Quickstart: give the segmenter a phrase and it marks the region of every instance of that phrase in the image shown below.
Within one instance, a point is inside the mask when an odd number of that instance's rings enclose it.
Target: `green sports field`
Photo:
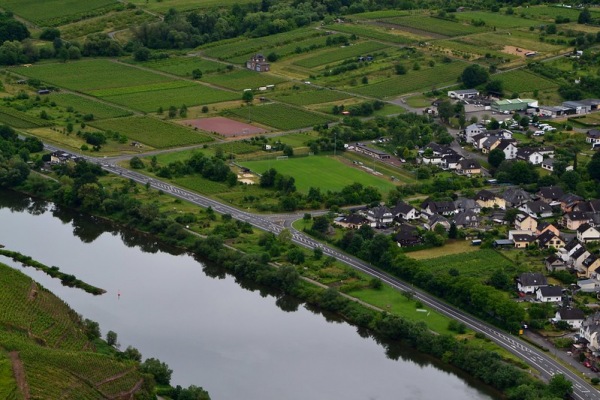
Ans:
[[[245,161],[240,164],[257,173],[262,173],[270,168],[274,168],[279,172],[285,175],[289,175],[295,178],[297,189],[302,192],[307,192],[312,187],[317,187],[323,190],[329,190],[336,191],[340,190],[344,187],[356,183],[360,183],[365,186],[371,186],[377,188],[382,194],[386,194],[396,186],[393,183],[385,179],[373,175],[364,170],[357,168],[350,168],[346,165],[329,156],[309,156],[307,157],[290,158],[283,160],[276,160],[278,159],[255,161]]]

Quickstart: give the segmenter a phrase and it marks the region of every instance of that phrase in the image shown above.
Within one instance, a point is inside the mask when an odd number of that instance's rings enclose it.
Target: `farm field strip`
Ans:
[[[435,41],[433,45],[435,46],[453,51],[479,56],[484,56],[489,53],[489,54],[502,59],[515,59],[519,57],[501,51],[504,46],[496,45],[492,45],[484,47],[470,43],[465,41],[466,38],[460,38],[458,39],[451,39]]]
[[[483,281],[489,278],[492,274],[498,270],[503,270],[508,273],[519,272],[519,268],[511,261],[494,250],[488,249],[482,249],[472,252],[448,255],[435,258],[421,260],[421,264],[428,270],[438,273],[447,273],[451,269],[457,270],[461,276],[467,276],[477,278]]]
[[[147,13],[137,13],[137,10],[125,10],[127,11],[113,12],[95,17],[89,18],[66,25],[60,26],[61,38],[69,40],[78,39],[82,39],[89,34],[102,32],[107,33],[113,31],[122,30],[134,25],[140,25],[146,22],[156,21],[158,18]]]
[[[208,142],[212,140],[209,136],[189,129],[176,124],[159,120],[154,118],[133,116],[128,117],[98,121],[92,123],[91,125],[96,128],[102,130],[109,130],[126,135],[129,139],[137,141],[151,146],[155,148],[164,148],[196,144]]]
[[[306,157],[295,157],[284,160],[277,160],[243,161],[239,163],[245,167],[256,173],[262,173],[270,168],[274,168],[279,172],[285,175],[293,176],[298,190],[302,192],[307,192],[312,187],[317,187],[323,190],[329,190],[336,191],[340,190],[344,187],[356,183],[360,183],[365,186],[370,186],[375,187],[383,193],[387,192],[394,189],[395,185],[386,179],[372,175],[366,171],[362,171],[355,168],[350,168],[332,157],[328,156],[308,156]]]
[[[62,18],[91,12],[95,10],[118,4],[117,0],[46,0],[42,1],[36,0],[1,0],[0,5],[4,10],[9,10],[26,19],[38,23],[45,23],[46,25],[53,20],[58,20]]]
[[[225,91],[199,84],[191,84],[193,85],[176,88],[159,90],[151,92],[141,92],[103,97],[105,100],[145,112],[156,112],[160,108],[166,111],[170,106],[174,106],[178,108],[185,104],[188,107],[193,106],[217,103],[241,98],[241,94]]]
[[[199,69],[204,74],[215,72],[225,68],[225,64],[205,59],[195,56],[184,56],[182,57],[171,57],[166,59],[149,61],[140,63],[142,66],[156,70],[184,77],[192,77],[192,70]]]
[[[504,83],[504,88],[509,91],[516,92],[531,92],[535,90],[540,90],[556,88],[559,86],[556,82],[528,71],[522,69],[518,69],[504,73],[493,75],[493,79],[498,79]]]
[[[0,120],[1,122],[16,128],[31,128],[43,126],[47,126],[52,125],[52,122],[34,116],[17,110],[13,108],[9,107],[0,106]]]
[[[484,47],[494,45],[501,46],[510,45],[529,50],[541,52],[552,52],[565,48],[562,46],[553,44],[546,42],[540,42],[536,35],[516,30],[511,32],[490,32],[462,38],[464,42],[470,43],[476,46],[480,46]]]
[[[68,93],[53,93],[49,95],[49,99],[62,107],[71,107],[76,111],[82,114],[92,114],[95,119],[113,118],[130,115],[132,113],[120,108],[111,106],[102,102],[94,100],[74,94]]]
[[[218,7],[229,7],[238,4],[245,4],[255,2],[252,0],[204,0],[200,1],[196,0],[190,0],[160,1],[153,1],[149,2],[145,0],[131,0],[130,2],[137,5],[138,7],[161,13],[166,13],[170,8],[174,8],[179,11],[186,11],[208,9]]]
[[[342,48],[334,48],[321,51],[309,57],[294,61],[293,64],[307,68],[313,68],[349,58],[359,56],[389,48],[389,46],[381,43],[370,41],[363,42]]]
[[[448,64],[439,64],[432,68],[423,68],[418,71],[409,71],[404,75],[396,75],[378,82],[370,83],[364,86],[348,88],[349,91],[364,95],[380,98],[384,98],[420,90],[423,91],[428,90],[433,87],[454,83],[463,70],[469,64],[459,61],[455,61]]]
[[[274,85],[281,83],[285,81],[283,78],[273,75],[264,73],[260,73],[244,69],[236,69],[236,70],[229,72],[208,75],[202,78],[202,81],[234,90],[241,91],[248,88],[253,89],[273,84]],[[241,92],[235,96],[241,99]]]
[[[172,81],[174,79],[155,73],[139,69],[105,59],[90,59],[74,62],[39,64],[28,67],[20,67],[13,69],[17,73],[32,78],[36,78],[53,85],[77,91],[88,92],[88,91],[129,86],[147,85],[156,83]]]
[[[337,101],[347,99],[351,97],[350,95],[333,90],[322,89],[318,90],[312,90],[301,92],[295,92],[276,94],[272,96],[275,99],[282,102],[303,106]]]
[[[318,114],[277,103],[260,105],[228,110],[225,114],[233,115],[242,120],[251,120],[263,125],[268,126],[281,130],[290,130],[303,128],[325,123],[332,122],[335,118],[328,118]]]
[[[539,24],[539,22],[513,15],[507,15],[499,13],[486,12],[482,11],[468,11],[464,12],[459,12],[452,14],[460,21],[469,23],[473,20],[477,20],[484,21],[486,27],[494,27],[502,29],[513,28],[526,28]]]
[[[406,44],[413,43],[422,38],[416,35],[412,35],[403,31],[399,31],[367,25],[335,24],[337,25],[329,25],[325,27],[334,31],[357,35],[357,36],[399,44]]]
[[[386,23],[395,24],[399,26],[403,26],[413,28],[440,35],[449,36],[462,36],[481,32],[487,30],[484,28],[479,28],[459,22],[455,22],[438,18],[424,16],[410,17],[402,17],[387,19]]]

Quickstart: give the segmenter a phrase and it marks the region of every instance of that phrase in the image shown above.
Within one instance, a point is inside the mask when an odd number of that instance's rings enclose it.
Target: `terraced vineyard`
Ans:
[[[20,272],[0,263],[0,398],[14,400],[26,398],[13,376],[13,371],[20,371],[21,381],[19,385],[26,384],[30,399],[51,400],[62,398],[88,400],[115,398],[125,393],[139,391],[144,378],[137,369],[137,363],[130,361],[120,361],[111,356],[94,352],[94,347],[85,334],[79,316],[58,298]]]

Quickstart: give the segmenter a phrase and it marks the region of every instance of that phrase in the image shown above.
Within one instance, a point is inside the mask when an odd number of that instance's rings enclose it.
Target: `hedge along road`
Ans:
[[[541,378],[547,381],[556,374],[564,374],[573,384],[573,398],[580,400],[589,399],[600,400],[600,392],[565,366],[559,363],[553,358],[517,337],[506,333],[416,288],[398,279],[376,269],[366,262],[341,252],[334,248],[319,242],[293,228],[289,222],[291,217],[296,218],[298,214],[289,214],[290,218],[280,214],[276,217],[282,219],[291,232],[293,242],[304,247],[311,249],[318,247],[322,249],[324,254],[335,258],[353,268],[380,279],[399,291],[409,291],[415,293],[414,297],[429,307],[464,324],[474,331],[482,333],[501,346],[520,358],[538,371]],[[258,215],[246,212],[220,202],[136,172],[126,169],[114,164],[107,164],[105,160],[92,157],[84,156],[87,161],[100,165],[104,170],[132,180],[141,184],[148,184],[153,188],[199,206],[206,208],[210,207],[217,212],[223,214],[229,214],[234,218],[277,235],[287,228],[274,222],[267,216]],[[45,144],[46,149],[50,151],[60,151],[73,154],[66,150]]]

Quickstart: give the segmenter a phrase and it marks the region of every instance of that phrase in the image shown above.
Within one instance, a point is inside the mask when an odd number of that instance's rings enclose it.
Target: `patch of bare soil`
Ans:
[[[25,400],[30,400],[30,395],[28,386],[26,381],[26,377],[22,361],[20,360],[19,353],[15,351],[8,354],[11,361],[13,372],[17,385]]]

